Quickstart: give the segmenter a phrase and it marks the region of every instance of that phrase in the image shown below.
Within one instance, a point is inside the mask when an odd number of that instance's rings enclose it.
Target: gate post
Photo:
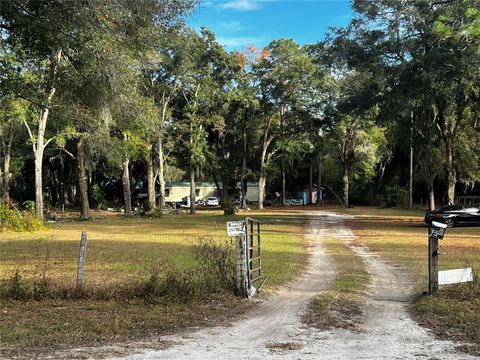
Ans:
[[[438,291],[439,283],[438,274],[439,240],[443,239],[447,225],[438,222],[432,221],[429,227],[428,240],[428,254],[429,276],[429,291],[428,291],[430,295],[435,293]]]
[[[247,292],[246,283],[247,279],[246,256],[246,242],[245,235],[238,235],[236,238],[236,294],[247,298]]]
[[[431,295],[437,292],[438,288],[438,238],[431,236],[429,236],[428,241],[429,252],[428,256],[429,272],[429,289],[428,293]]]

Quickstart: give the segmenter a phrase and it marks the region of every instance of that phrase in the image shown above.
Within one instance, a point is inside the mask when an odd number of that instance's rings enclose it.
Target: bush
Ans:
[[[234,199],[228,198],[224,199],[222,199],[221,206],[224,212],[224,215],[228,216],[230,215],[234,215],[238,210],[233,200]]]
[[[3,203],[0,203],[0,223],[1,229],[5,230],[10,229],[10,230],[22,232],[23,231],[36,231],[44,229],[45,227],[38,217],[36,215],[34,209],[31,208],[30,204],[25,205],[30,209],[24,211],[20,211],[16,209],[12,209],[7,205]]]
[[[135,293],[135,301],[143,300],[143,302],[154,302],[160,298],[169,297],[184,301],[208,291],[214,291],[224,289],[233,289],[235,282],[235,266],[233,253],[234,249],[232,242],[218,243],[210,238],[199,238],[197,242],[193,247],[193,255],[198,262],[198,266],[190,269],[179,269],[171,264],[152,265],[149,269],[150,275],[146,282],[140,284]]]
[[[385,205],[388,207],[395,207],[395,206],[404,208],[408,208],[409,202],[409,194],[408,190],[396,185],[386,187],[386,194]]]
[[[91,191],[91,196],[95,203],[95,208],[100,209],[104,209],[107,207],[106,204],[105,195],[102,189],[96,184],[92,186]]]
[[[198,242],[194,247],[194,255],[197,261],[199,261],[201,271],[207,287],[212,288],[218,287],[221,288],[234,288],[235,280],[234,246],[231,240],[223,243],[219,243],[210,238],[199,238]]]

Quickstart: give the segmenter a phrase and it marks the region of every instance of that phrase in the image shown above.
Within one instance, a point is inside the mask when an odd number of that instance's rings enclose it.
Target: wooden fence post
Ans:
[[[439,253],[438,248],[438,238],[434,236],[429,235],[428,246],[429,250],[428,251],[429,277],[429,295],[436,293],[438,289],[438,257]]]
[[[84,275],[84,268],[86,252],[87,240],[87,232],[82,232],[81,236],[80,247],[78,262],[77,275],[77,290],[81,291],[82,289],[83,291]]]

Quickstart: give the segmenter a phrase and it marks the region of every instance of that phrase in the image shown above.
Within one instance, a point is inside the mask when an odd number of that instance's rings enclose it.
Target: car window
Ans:
[[[464,208],[464,206],[462,205],[448,205],[450,206],[446,206],[440,209],[440,211],[444,212],[459,211],[463,210]]]

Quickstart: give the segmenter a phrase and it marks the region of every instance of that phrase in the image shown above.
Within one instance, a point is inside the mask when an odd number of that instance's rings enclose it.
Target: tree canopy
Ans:
[[[235,205],[246,207],[247,182],[258,184],[258,208],[262,208],[270,194],[282,205],[306,192],[311,203],[315,187],[330,199],[340,199],[345,207],[353,203],[403,205],[408,191],[417,203],[453,203],[457,194],[480,195],[480,9],[478,1],[359,0],[352,3],[356,16],[346,27],[331,29],[326,39],[303,47],[291,39],[274,39],[263,49],[249,47],[242,52],[228,52],[217,41],[214,33],[207,29],[196,32],[184,22],[198,3],[192,0],[22,1],[0,1],[0,191],[4,202],[16,207],[34,198],[38,217],[43,218],[46,208],[78,207],[81,219],[90,219],[90,208],[122,208],[128,217],[136,210],[161,213],[167,205],[167,183],[174,181],[190,182],[189,211],[195,212],[198,182],[215,182],[226,215],[235,211]]]

